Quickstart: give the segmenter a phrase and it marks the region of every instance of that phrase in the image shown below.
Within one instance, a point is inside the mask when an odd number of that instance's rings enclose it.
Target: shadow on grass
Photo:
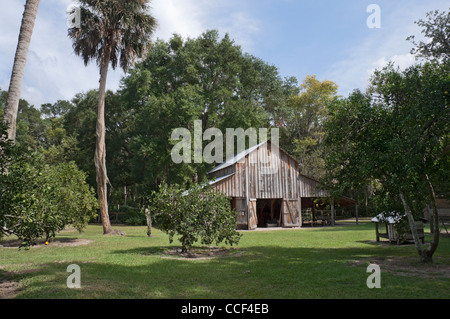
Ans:
[[[58,246],[62,247],[67,246],[73,246],[86,245],[94,241],[91,240],[78,238],[71,238],[60,236],[55,238],[51,238],[46,245],[46,240],[41,238],[36,240],[36,244],[31,247],[35,248],[45,246]],[[18,249],[23,241],[16,239],[7,239],[0,242],[0,248],[14,248]]]
[[[367,223],[355,224],[340,224],[338,223],[334,226],[306,226],[301,229],[306,229],[318,231],[336,231],[341,232],[346,231],[344,232],[351,231],[351,232],[358,231],[369,231],[373,229],[373,230],[375,234],[375,229],[373,225]]]
[[[165,247],[143,247],[127,250],[114,250],[111,255],[120,257],[120,262],[91,261],[80,264],[82,289],[67,289],[66,284],[67,274],[65,264],[47,264],[40,266],[41,279],[31,281],[26,289],[19,294],[19,298],[135,298],[171,298],[175,299],[198,298],[214,299],[231,298],[291,299],[306,298],[379,298],[400,297],[397,284],[393,282],[386,285],[383,290],[369,290],[366,285],[367,274],[366,269],[372,255],[375,261],[382,254],[392,255],[394,250],[381,250],[374,247],[325,249],[272,247],[247,247],[243,249],[246,253],[241,256],[194,261],[165,259],[160,256],[166,249],[174,249],[174,245]],[[444,296],[446,287],[439,287],[429,292],[435,296]],[[400,285],[407,287],[413,284],[417,285],[417,280],[402,278]],[[352,262],[363,259],[366,264],[352,268]],[[411,297],[424,297],[419,291]],[[425,283],[421,283],[425,289],[430,289]]]

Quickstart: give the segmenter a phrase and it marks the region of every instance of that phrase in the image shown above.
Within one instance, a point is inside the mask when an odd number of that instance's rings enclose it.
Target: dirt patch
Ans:
[[[20,289],[20,285],[19,281],[15,279],[17,275],[18,276],[25,275],[30,273],[34,273],[40,271],[37,269],[29,269],[12,271],[10,272],[1,270],[3,268],[1,264],[0,267],[0,299],[11,299],[16,297]]]
[[[19,288],[19,283],[17,282],[12,281],[8,280],[5,278],[0,277],[0,299],[11,299],[17,296],[17,291]]]
[[[195,260],[210,259],[230,257],[241,257],[244,252],[235,248],[209,247],[193,247],[190,251],[186,252],[182,252],[181,248],[160,249],[156,249],[148,251],[143,254],[148,255],[160,255],[161,258],[171,259],[190,260]]]
[[[442,264],[440,258],[434,258],[434,264],[424,264],[419,261],[419,257],[389,256],[387,257],[369,257],[356,260],[351,263],[351,266],[358,267],[366,267],[370,264],[375,264],[379,266],[382,272],[385,271],[401,276],[425,278],[431,279],[444,278],[450,278],[450,265]]]
[[[54,247],[73,247],[78,246],[87,245],[93,242],[93,240],[86,239],[72,238],[56,238],[51,240],[47,243],[43,240],[38,240],[36,245],[31,247],[43,247],[47,246]],[[22,242],[20,240],[6,240],[0,243],[0,248],[18,248]]]

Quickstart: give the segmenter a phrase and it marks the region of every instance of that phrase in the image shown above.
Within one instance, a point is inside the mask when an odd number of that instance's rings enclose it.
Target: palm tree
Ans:
[[[105,125],[105,100],[106,82],[109,64],[114,70],[118,64],[126,72],[136,58],[143,56],[149,46],[152,35],[156,27],[156,21],[149,13],[149,0],[78,0],[81,16],[79,28],[75,27],[68,29],[68,35],[73,41],[73,48],[75,53],[83,58],[85,65],[94,59],[100,70],[100,78],[96,132],[96,143],[95,160],[98,196],[100,204],[100,211],[104,234],[113,234],[118,233],[110,227],[107,199],[107,184],[108,180],[106,168]]]
[[[3,123],[8,125],[7,131],[8,139],[14,141],[16,136],[16,122],[23,78],[26,64],[28,51],[40,1],[41,0],[27,0],[26,2],[19,35],[10,82],[4,115],[3,119]]]

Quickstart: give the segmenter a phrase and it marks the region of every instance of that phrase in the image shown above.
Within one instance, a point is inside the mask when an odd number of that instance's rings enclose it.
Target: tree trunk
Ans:
[[[152,223],[151,214],[148,208],[147,209],[146,207],[145,212],[147,223],[147,236],[150,237],[151,237],[152,233]]]
[[[16,122],[23,78],[27,59],[27,55],[35,22],[40,0],[27,0],[26,2],[18,40],[10,82],[4,115],[3,122],[8,125],[7,133],[9,139],[15,141],[16,133]]]
[[[95,160],[98,196],[100,205],[100,212],[104,235],[112,233],[112,229],[109,218],[107,196],[107,184],[108,180],[106,168],[106,157],[105,134],[105,103],[106,83],[111,51],[111,47],[105,49],[105,53],[100,66],[100,80],[98,102],[98,110],[96,128],[96,141]]]
[[[440,233],[439,228],[439,220],[437,208],[436,203],[436,197],[433,186],[429,180],[428,176],[426,176],[426,178],[429,184],[430,191],[431,207],[431,211],[429,207],[429,205],[427,208],[431,216],[432,220],[431,226],[432,240],[430,245],[428,254],[429,254],[430,261],[432,261],[431,259],[438,246],[439,242]]]
[[[423,245],[422,244],[419,238],[415,224],[414,218],[411,211],[409,206],[402,192],[400,192],[400,197],[405,211],[408,219],[408,223],[410,227],[411,232],[413,239],[421,260],[421,262],[426,263],[432,263],[432,255],[434,251],[432,253],[429,246],[427,247]]]
[[[331,225],[334,226],[335,226],[335,212],[334,199],[331,199]]]

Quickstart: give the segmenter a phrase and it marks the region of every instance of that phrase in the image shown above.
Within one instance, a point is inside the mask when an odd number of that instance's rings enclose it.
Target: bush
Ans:
[[[0,145],[5,151],[0,162],[0,167],[3,173],[0,172],[0,227],[0,237],[4,235],[15,235],[23,242],[21,246],[29,246],[35,244],[36,239],[44,236],[48,239],[55,236],[57,232],[63,230],[65,226],[70,224],[80,231],[86,226],[88,222],[96,213],[98,202],[85,180],[86,176],[73,162],[54,165],[46,165],[42,154],[35,153],[29,154],[23,151],[19,152],[8,142],[2,141]]]
[[[125,224],[135,226],[139,226],[146,225],[146,217],[144,213],[145,212],[133,210],[135,211],[130,211],[126,213],[126,217]]]
[[[195,242],[200,241],[202,244],[209,245],[215,241],[216,245],[224,241],[229,245],[238,244],[241,235],[236,230],[236,219],[237,215],[236,211],[232,210],[229,199],[224,195],[209,188],[203,188],[198,184],[188,191],[183,191],[180,187],[174,186],[168,186],[164,184],[160,186],[159,192],[153,192],[149,205],[149,210],[153,220],[158,224],[158,227],[169,235],[169,241],[172,242],[175,235],[180,235],[179,241],[182,243],[182,251],[185,252],[190,249]]]

